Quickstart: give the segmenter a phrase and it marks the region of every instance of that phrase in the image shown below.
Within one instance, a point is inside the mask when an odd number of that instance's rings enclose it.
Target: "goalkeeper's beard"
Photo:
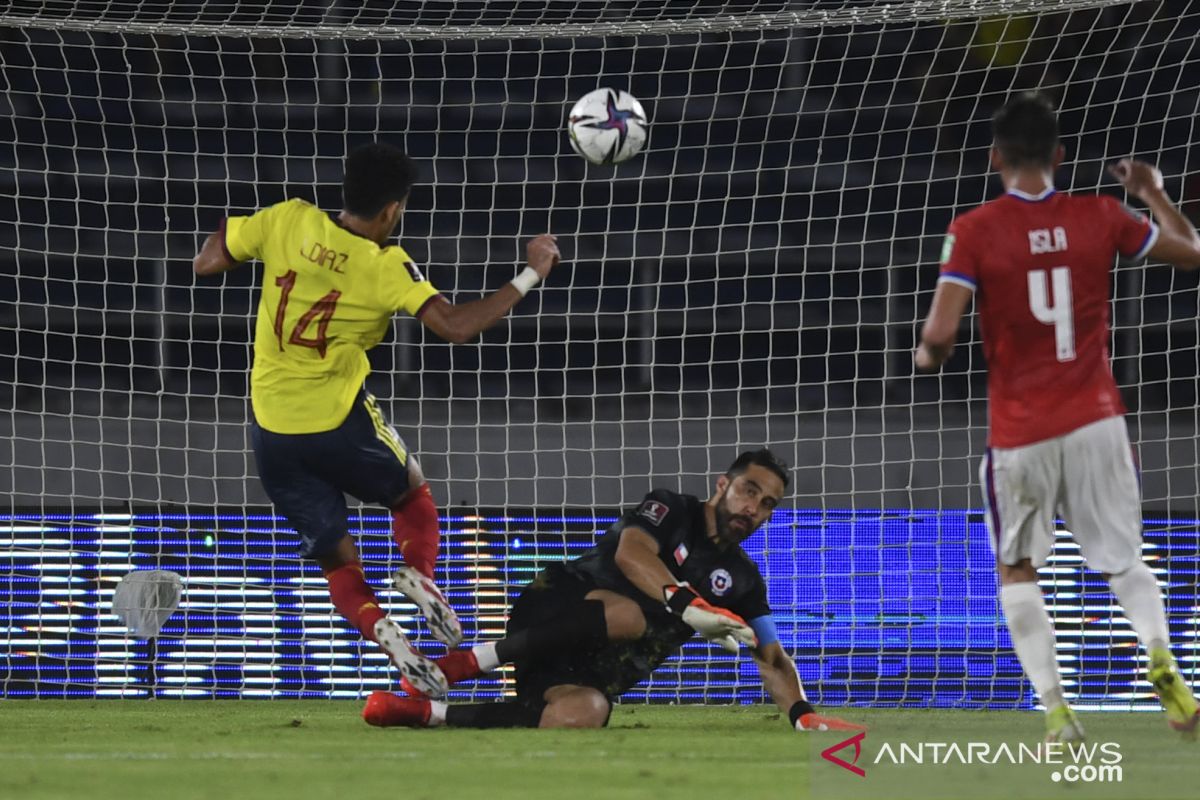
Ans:
[[[752,519],[744,515],[735,514],[726,507],[727,488],[725,495],[723,494],[715,509],[715,524],[718,543],[723,545],[738,544],[750,536],[755,530]],[[741,526],[733,526],[734,521],[742,522]]]

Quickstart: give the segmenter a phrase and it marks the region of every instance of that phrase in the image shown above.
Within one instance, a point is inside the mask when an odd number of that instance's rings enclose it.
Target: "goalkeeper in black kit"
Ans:
[[[370,696],[362,713],[366,722],[379,726],[491,728],[495,727],[598,728],[607,725],[614,699],[641,681],[696,633],[734,653],[744,644],[753,656],[767,691],[797,730],[864,730],[862,726],[817,713],[807,701],[794,664],[778,640],[760,571],[739,545],[766,522],[782,498],[789,479],[787,466],[767,449],[742,453],[716,482],[714,494],[707,500],[662,489],[652,491],[639,506],[626,512],[587,553],[577,559],[548,567],[525,587],[511,611],[506,638],[455,651],[435,661],[450,684],[476,678],[507,662],[516,665],[516,699],[512,701],[453,705],[421,695],[404,680],[405,696],[379,691]]]

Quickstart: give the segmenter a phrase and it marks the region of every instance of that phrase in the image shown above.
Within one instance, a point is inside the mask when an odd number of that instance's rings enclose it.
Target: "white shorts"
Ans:
[[[1028,558],[1036,568],[1045,564],[1055,541],[1055,517],[1061,514],[1088,565],[1098,572],[1122,574],[1141,558],[1142,528],[1139,481],[1124,419],[1118,416],[1101,420],[1055,438],[1016,448],[990,448],[979,468],[990,539],[1000,562],[1010,566]]]

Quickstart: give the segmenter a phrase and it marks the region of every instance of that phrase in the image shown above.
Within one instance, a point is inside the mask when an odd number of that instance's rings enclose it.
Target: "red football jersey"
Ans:
[[[1145,217],[1111,197],[1091,195],[1074,196],[1050,189],[1038,196],[1012,191],[954,219],[947,232],[939,281],[955,282],[974,289],[988,371],[990,446],[1015,447],[1056,437],[1098,420],[1125,412],[1109,363],[1110,274],[1117,255],[1139,259],[1155,244],[1159,229]]]

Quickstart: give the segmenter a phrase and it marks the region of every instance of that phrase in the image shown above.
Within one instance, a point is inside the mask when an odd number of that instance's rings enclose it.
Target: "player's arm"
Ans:
[[[225,240],[225,225],[224,220],[221,226],[206,238],[200,250],[193,259],[193,268],[196,275],[203,276],[216,275],[233,269],[238,266],[240,262],[236,261],[228,251]]]
[[[519,301],[559,263],[560,256],[555,237],[544,233],[527,243],[527,267],[516,278],[488,296],[467,303],[455,304],[440,298],[430,303],[420,315],[421,322],[430,330],[446,341],[457,343],[469,342],[503,318]]]
[[[784,650],[778,641],[773,641],[751,650],[765,688],[781,711],[787,714],[790,722],[796,730],[866,730],[865,726],[848,722],[838,718],[817,714],[814,708],[808,703],[794,663]]]
[[[921,371],[936,371],[949,358],[953,351],[960,322],[973,295],[972,289],[954,281],[940,280],[937,286],[931,307],[922,329],[921,339],[914,356],[916,368]]]
[[[707,639],[732,652],[738,652],[738,641],[751,647],[757,644],[757,637],[742,617],[726,609],[711,605],[687,585],[678,582],[659,557],[660,543],[648,532],[635,526],[629,526],[622,529],[614,559],[615,563],[629,581],[648,597],[665,602],[667,609]]]
[[[648,597],[658,600],[663,598],[663,586],[676,585],[676,579],[659,557],[660,547],[659,543],[650,533],[636,526],[627,526],[621,531],[618,545],[615,555],[615,563],[628,580]]]
[[[1157,240],[1146,254],[1153,259],[1166,262],[1184,271],[1189,271],[1200,268],[1200,236],[1190,221],[1179,211],[1163,188],[1163,178],[1161,172],[1151,164],[1133,159],[1124,159],[1107,169],[1129,193],[1139,198],[1148,207],[1158,223],[1160,230]]]

